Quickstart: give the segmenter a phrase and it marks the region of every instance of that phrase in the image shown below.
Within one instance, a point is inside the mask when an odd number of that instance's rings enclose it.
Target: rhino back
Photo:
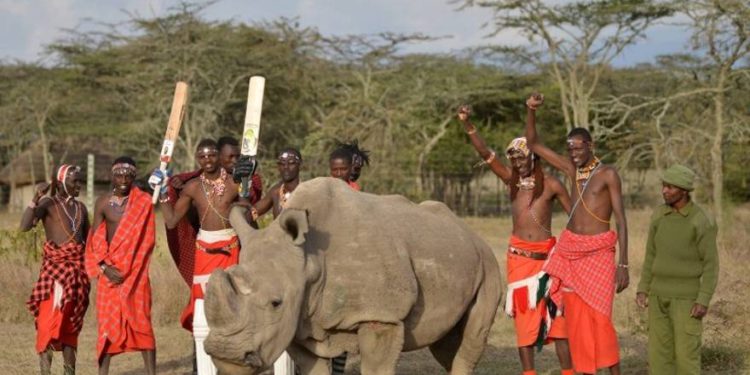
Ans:
[[[307,210],[311,229],[304,250],[324,255],[325,282],[314,319],[326,329],[349,329],[364,321],[404,321],[408,332],[406,339],[408,346],[420,346],[443,335],[455,325],[471,302],[484,276],[482,264],[489,255],[494,260],[488,246],[465,226],[447,207],[437,202],[427,202],[419,206],[400,196],[381,196],[354,191],[341,181],[330,178],[319,178],[299,184],[287,206]]]

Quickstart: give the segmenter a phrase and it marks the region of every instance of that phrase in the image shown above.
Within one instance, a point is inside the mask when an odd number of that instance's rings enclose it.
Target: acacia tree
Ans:
[[[507,45],[488,47],[486,51],[510,56],[513,60],[525,66],[548,72],[558,85],[564,122],[567,130],[577,127],[584,127],[599,135],[607,135],[607,130],[590,117],[602,74],[611,68],[611,63],[627,47],[635,43],[644,36],[645,31],[656,21],[671,14],[671,9],[659,1],[645,0],[595,0],[559,2],[536,0],[459,0],[465,6],[479,6],[493,10],[493,17],[487,24],[491,29],[491,37],[507,31],[516,31],[529,40],[528,45],[514,46]]]
[[[78,73],[74,78],[79,86],[90,89],[89,95],[99,95],[98,108],[85,110],[108,112],[107,121],[96,125],[100,128],[115,125],[125,149],[152,166],[155,162],[168,116],[175,82],[186,81],[190,87],[188,107],[174,155],[177,169],[194,169],[194,146],[203,138],[214,138],[224,135],[240,136],[245,110],[248,80],[251,75],[264,75],[267,80],[264,113],[264,127],[261,153],[265,149],[276,149],[285,145],[288,138],[297,139],[304,130],[304,103],[313,101],[316,91],[309,88],[315,69],[311,67],[317,33],[310,29],[299,29],[286,20],[252,26],[230,22],[213,22],[202,20],[201,13],[206,5],[182,3],[163,16],[146,18],[134,14],[126,24],[107,25],[99,32],[76,33],[50,47],[59,58],[62,65]]]
[[[747,74],[747,68],[737,71],[738,64],[745,58],[750,56],[750,4],[744,0],[699,0],[680,3],[680,10],[689,17],[692,30],[692,46],[695,51],[703,52],[709,69],[706,85],[714,90],[711,95],[712,102],[713,124],[705,128],[705,136],[710,145],[711,175],[713,202],[718,224],[721,224],[723,213],[724,165],[724,149],[729,131],[735,125],[746,125],[737,120],[732,108],[727,106],[727,95],[736,85],[735,77]]]

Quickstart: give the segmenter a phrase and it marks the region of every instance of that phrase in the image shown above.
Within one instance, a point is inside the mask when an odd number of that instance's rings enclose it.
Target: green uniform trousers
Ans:
[[[690,313],[695,301],[690,299],[669,298],[654,296],[649,296],[648,315],[648,354],[650,374],[657,375],[699,375],[701,371],[701,350],[702,320],[691,318]]]

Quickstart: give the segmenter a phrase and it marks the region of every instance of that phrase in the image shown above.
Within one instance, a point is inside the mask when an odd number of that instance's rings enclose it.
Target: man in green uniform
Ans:
[[[650,374],[666,375],[677,374],[683,375],[701,374],[701,347],[702,319],[706,313],[717,283],[719,267],[716,243],[717,229],[713,219],[701,208],[691,201],[690,193],[693,189],[694,172],[685,166],[677,164],[666,170],[662,178],[663,183],[662,192],[665,203],[653,212],[649,229],[645,259],[636,298],[637,305],[648,310],[649,327],[648,346]]]

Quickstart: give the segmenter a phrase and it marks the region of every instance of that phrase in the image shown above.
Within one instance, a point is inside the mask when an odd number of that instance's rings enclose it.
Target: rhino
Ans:
[[[402,196],[392,195],[383,196],[355,191],[339,179],[324,177],[300,183],[279,216],[265,229],[256,230],[246,223],[246,208],[235,206],[230,213],[230,222],[238,233],[242,249],[239,264],[224,270],[215,270],[210,277],[205,295],[206,317],[211,331],[204,345],[221,375],[256,374],[269,367],[286,350],[298,366],[301,374],[330,375],[330,359],[345,352],[361,354],[361,374],[394,374],[400,353],[428,347],[441,366],[454,375],[472,373],[483,352],[501,297],[501,284],[499,267],[489,245],[440,202],[431,201],[415,204]]]

